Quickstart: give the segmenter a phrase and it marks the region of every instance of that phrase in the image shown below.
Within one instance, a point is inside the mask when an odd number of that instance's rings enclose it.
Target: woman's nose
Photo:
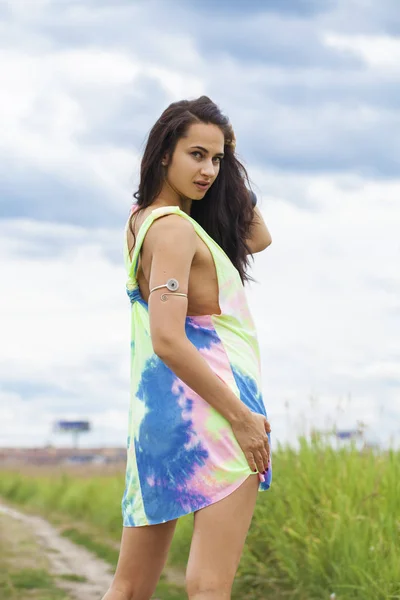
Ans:
[[[215,168],[212,162],[208,162],[202,166],[201,173],[205,176],[209,177],[213,177],[215,174]]]

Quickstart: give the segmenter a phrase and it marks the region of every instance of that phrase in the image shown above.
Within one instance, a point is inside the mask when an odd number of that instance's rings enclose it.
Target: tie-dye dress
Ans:
[[[147,231],[155,219],[172,212],[191,222],[196,232],[208,247],[214,259],[219,287],[219,303],[222,314],[186,316],[186,335],[212,369],[252,411],[267,416],[261,393],[261,372],[259,348],[255,329],[239,273],[223,250],[198,223],[177,206],[155,208],[143,222],[136,237],[136,244],[131,262],[127,242],[128,220],[125,230],[124,258],[128,276],[126,288],[131,304],[130,404],[127,449],[126,483],[122,503],[123,525],[129,527],[156,524],[172,520],[205,507],[224,498],[240,486],[253,473],[228,421],[215,409],[187,385],[154,353],[150,333],[148,305],[141,296],[136,277],[140,249]],[[259,477],[259,491],[267,490],[271,485],[272,467],[270,463],[264,482]]]

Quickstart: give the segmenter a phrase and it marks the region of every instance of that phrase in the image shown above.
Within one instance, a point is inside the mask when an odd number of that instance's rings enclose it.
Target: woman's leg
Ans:
[[[249,476],[241,486],[224,499],[196,512],[194,516],[194,528],[186,575],[186,582],[187,592],[190,600],[229,600],[231,596],[231,589],[240,560],[245,541],[251,522],[257,497],[259,481],[258,474]]]
[[[155,589],[166,561],[176,525],[177,519],[160,524],[138,527],[124,527],[122,537],[119,558],[114,578],[111,586],[102,600],[150,600]]]

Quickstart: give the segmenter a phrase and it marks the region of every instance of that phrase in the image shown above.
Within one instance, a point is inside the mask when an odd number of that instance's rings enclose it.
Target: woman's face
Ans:
[[[170,161],[168,163],[168,156],[164,157],[168,167],[166,177],[167,181],[177,193],[193,200],[201,200],[217,177],[220,169],[220,164],[224,154],[224,136],[220,128],[216,125],[200,123],[191,125],[188,130],[185,137],[180,138]]]

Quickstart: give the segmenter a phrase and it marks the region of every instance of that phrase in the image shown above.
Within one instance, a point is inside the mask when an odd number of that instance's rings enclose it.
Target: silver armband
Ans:
[[[166,284],[160,285],[155,287],[150,290],[149,296],[154,291],[165,287],[173,293],[163,293],[160,297],[163,302],[167,301],[167,296],[170,295],[174,295],[187,297],[187,294],[181,293],[176,293],[179,288],[179,284],[177,280],[172,278],[170,278],[167,282]]]

